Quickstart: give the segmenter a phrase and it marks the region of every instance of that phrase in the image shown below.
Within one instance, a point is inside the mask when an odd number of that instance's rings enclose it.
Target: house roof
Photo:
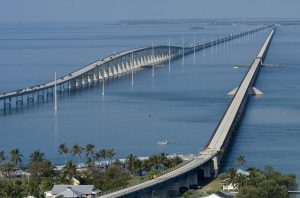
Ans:
[[[87,195],[90,194],[92,194],[98,190],[93,186],[95,185],[54,185],[51,191],[52,196],[53,195],[56,195],[68,189],[68,188],[79,193]]]
[[[61,196],[61,195],[66,198],[76,198],[80,197],[83,193],[76,191],[71,188],[67,188],[67,189],[57,194],[57,196]]]
[[[249,176],[249,172],[245,171],[241,169],[238,169],[237,172],[237,174],[241,174],[247,176]]]
[[[210,195],[203,197],[204,198],[232,198],[235,196],[233,194],[229,194],[222,192],[218,192],[214,193]]]

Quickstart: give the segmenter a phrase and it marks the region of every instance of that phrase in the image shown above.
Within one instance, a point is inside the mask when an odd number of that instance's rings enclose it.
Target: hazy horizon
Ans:
[[[132,20],[146,20],[169,19],[235,19],[239,18],[244,19],[300,19],[300,14],[298,10],[300,3],[298,0],[291,0],[283,2],[282,0],[263,0],[265,1],[255,0],[250,1],[242,0],[229,0],[225,1],[211,0],[150,0],[100,0],[102,1],[94,0],[85,1],[77,0],[51,0],[46,1],[34,0],[1,0],[0,15],[0,22],[46,22],[69,21],[109,21]]]

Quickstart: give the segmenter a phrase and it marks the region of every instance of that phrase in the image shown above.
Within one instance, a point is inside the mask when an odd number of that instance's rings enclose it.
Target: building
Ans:
[[[228,193],[222,192],[218,192],[214,193],[210,195],[203,197],[201,198],[234,198],[235,196],[235,194]]]
[[[223,191],[234,191],[238,190],[238,185],[235,183],[231,183],[228,185],[223,185],[222,188]],[[239,169],[238,169],[236,173],[237,175],[241,175],[245,177],[248,177],[250,173],[246,171]]]
[[[51,191],[49,191],[45,192],[45,197],[50,198],[60,197],[71,198],[82,198],[80,197],[91,198],[97,197],[100,195],[101,191],[95,188],[94,185],[54,185]]]

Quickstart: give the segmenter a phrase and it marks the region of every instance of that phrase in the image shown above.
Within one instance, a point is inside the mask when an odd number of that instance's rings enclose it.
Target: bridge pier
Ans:
[[[18,95],[16,98],[16,107],[20,105],[21,106],[23,106],[23,95],[19,96],[22,98],[20,100]]]
[[[44,92],[42,89],[42,91],[38,91],[37,94],[37,102],[44,101]],[[42,94],[40,93],[42,92]]]
[[[30,94],[27,94],[27,104],[33,104],[34,102],[34,93],[30,93]],[[30,96],[31,95],[31,98]]]
[[[50,98],[48,97],[53,98],[53,89],[51,88],[52,89],[47,89],[47,93],[46,94],[47,100]],[[49,90],[52,90],[52,92],[49,92]]]
[[[10,111],[11,107],[11,97],[8,98],[8,99],[4,99],[4,110],[6,111],[8,108]],[[8,100],[8,102],[6,101]]]

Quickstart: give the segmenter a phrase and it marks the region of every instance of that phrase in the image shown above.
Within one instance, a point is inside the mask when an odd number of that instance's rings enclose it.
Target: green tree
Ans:
[[[45,160],[44,156],[45,157],[44,153],[40,152],[39,150],[35,150],[34,152],[30,154],[30,163],[39,162],[41,162]]]
[[[58,151],[59,155],[64,155],[65,161],[65,165],[67,161],[67,155],[69,151],[69,150],[66,143],[62,143],[64,144],[60,144],[58,147]]]
[[[95,150],[95,146],[92,144],[87,144],[86,147],[85,151],[86,149],[86,157],[88,157],[92,158],[94,156]]]
[[[227,179],[226,181],[227,185],[234,184],[236,183],[237,177],[237,170],[233,168],[230,168],[227,172],[228,174]]]
[[[98,162],[98,166],[100,167],[100,163],[102,158],[103,158],[103,156],[101,152],[101,149],[99,152],[98,150],[95,154],[95,160],[99,161]]]
[[[25,191],[24,186],[23,186],[21,181],[17,180],[13,181],[0,180],[0,197],[14,198],[17,197],[25,197],[27,193]]]
[[[51,190],[51,189],[53,186],[53,182],[51,177],[42,177],[41,179],[40,186],[40,190],[43,192]]]
[[[5,160],[6,159],[5,154],[5,152],[1,150],[0,153],[0,165],[2,165],[2,164]]]
[[[131,174],[135,174],[137,161],[139,160],[136,155],[135,157],[133,154],[131,154],[127,156],[125,162],[126,165],[128,170],[129,170]]]
[[[112,159],[115,155],[114,149],[109,149],[105,152],[107,153],[107,156],[111,161]]]
[[[75,175],[76,177],[76,165],[70,160],[68,161],[67,162],[64,168],[63,167],[63,172],[64,176],[68,179],[72,179]]]
[[[95,163],[95,159],[92,157],[88,156],[86,159],[86,165],[90,168],[94,167]]]
[[[100,149],[100,150],[96,152],[95,157],[98,162],[98,166],[100,167],[100,163],[101,159],[106,160],[106,159],[108,156],[108,150],[104,149]]]
[[[246,162],[247,162],[244,155],[239,155],[238,157],[237,155],[236,161],[242,168],[243,166]]]
[[[43,161],[35,161],[31,163],[30,164],[27,168],[26,170],[30,173],[30,179],[34,180],[35,182],[39,184],[41,182],[41,178],[44,177],[52,177],[55,175],[54,171],[54,167],[51,163],[50,161],[45,160]]]
[[[0,166],[0,170],[3,174],[5,178],[6,177],[10,178],[12,173],[16,166],[15,165],[13,162],[5,162]]]
[[[84,150],[84,149],[81,145],[77,144],[74,144],[71,149],[71,152],[74,156],[77,155],[79,164],[79,167],[81,167],[81,155]]]
[[[10,158],[12,163],[13,162],[17,168],[18,168],[21,162],[22,162],[22,158],[23,156],[18,148],[17,149],[13,149],[10,153]]]
[[[246,185],[240,186],[237,198],[250,198],[254,197],[275,198],[288,198],[288,189],[295,189],[297,185],[295,179],[295,175],[283,174],[279,172],[274,170],[273,166],[266,166],[264,170],[262,170],[255,168],[249,168],[250,175],[247,179]]]
[[[107,168],[105,172],[101,172],[93,181],[96,187],[104,191],[114,189],[125,186],[128,184],[129,176],[126,172],[126,171],[122,166],[117,163],[113,163],[112,165]]]

